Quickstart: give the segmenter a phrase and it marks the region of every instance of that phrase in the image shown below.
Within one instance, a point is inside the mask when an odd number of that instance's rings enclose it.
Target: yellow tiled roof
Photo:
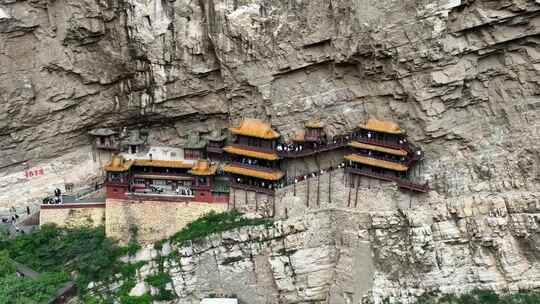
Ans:
[[[356,154],[351,154],[344,157],[346,158],[344,159],[359,163],[377,167],[388,169],[396,171],[407,171],[408,169],[409,168],[401,164],[383,160],[367,157]]]
[[[308,121],[305,125],[306,128],[315,128],[319,129],[324,127],[324,123],[318,120],[311,120],[313,121]]]
[[[256,158],[260,159],[271,160],[276,160],[279,158],[277,154],[276,153],[272,153],[257,151],[237,147],[233,146],[226,146],[223,150],[229,153],[239,155]]]
[[[189,172],[191,174],[199,176],[208,176],[213,175],[215,174],[217,169],[217,165],[211,165],[209,161],[207,160],[198,160],[196,164]]]
[[[386,153],[399,156],[406,156],[408,152],[402,149],[398,149],[388,148],[380,146],[361,143],[357,141],[353,141],[348,145],[355,148],[364,149]]]
[[[236,174],[247,176],[255,177],[261,179],[272,181],[276,181],[280,179],[284,176],[284,173],[278,170],[272,171],[273,172],[262,171],[254,169],[242,167],[233,164],[229,164],[224,166],[223,170],[226,172]]]
[[[250,119],[244,119],[240,124],[240,126],[228,129],[234,134],[242,135],[266,139],[273,139],[277,138],[281,135],[272,129],[270,124],[264,122],[258,119],[248,118]]]
[[[189,169],[193,167],[194,165],[180,161],[170,160],[153,160],[143,159],[139,159],[134,161],[134,165],[141,166],[155,167],[172,168],[182,168]]]
[[[360,124],[359,127],[363,129],[379,132],[393,134],[403,134],[406,132],[400,128],[399,125],[393,122],[387,121],[378,120],[374,118],[369,118],[367,122],[364,124]]]
[[[120,155],[113,155],[111,160],[103,169],[109,172],[123,172],[128,171],[133,164],[133,160],[126,160]]]

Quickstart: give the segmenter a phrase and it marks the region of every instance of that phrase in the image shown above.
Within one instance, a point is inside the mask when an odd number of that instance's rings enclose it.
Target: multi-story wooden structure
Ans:
[[[106,172],[105,184],[106,188],[106,194],[107,198],[121,199],[125,198],[129,191],[131,178],[131,174],[130,169],[133,164],[134,160],[127,160],[123,157],[118,155],[113,155],[112,159],[104,168]]]
[[[113,151],[119,151],[120,146],[116,138],[117,132],[111,129],[107,128],[99,128],[91,130],[87,133],[93,137],[93,145],[98,149]]]
[[[317,120],[312,120],[314,121],[310,121],[305,124],[305,130],[304,141],[308,143],[316,143],[321,144],[326,141],[326,136],[324,130],[324,125],[321,121]]]
[[[121,134],[120,147],[121,145],[121,151],[127,153],[131,154],[135,154],[140,153],[146,149],[146,137],[142,135],[140,130],[130,130],[125,133]]]
[[[184,158],[189,160],[193,160],[202,159],[206,157],[206,143],[205,141],[200,139],[201,138],[197,135],[190,135],[188,138],[187,142],[184,146]]]
[[[224,166],[223,170],[230,175],[230,186],[264,193],[272,193],[281,181],[284,175],[280,168],[280,159],[276,151],[277,141],[280,136],[277,132],[273,130],[269,124],[256,119],[244,119],[238,127],[231,128],[230,132],[235,135],[235,139],[233,143],[225,147],[224,150],[227,154],[228,164]]]
[[[207,160],[199,160],[193,168],[189,172],[193,177],[193,188],[195,195],[194,200],[198,202],[214,202],[213,191],[213,177],[215,176],[217,169],[217,165],[213,165]]]
[[[358,129],[353,132],[352,136],[352,140],[349,144],[353,153],[346,155],[345,158],[348,164],[347,169],[348,173],[396,182],[399,187],[415,191],[426,192],[429,190],[427,186],[409,181],[409,169],[419,158],[421,151],[411,148],[406,138],[406,133],[396,123],[373,119],[369,119],[365,124],[361,124]]]
[[[111,161],[105,168],[107,173],[105,183],[108,198],[125,199],[141,199],[174,201],[217,202],[228,202],[228,188],[224,188],[222,181],[215,182],[217,166],[206,160],[191,161],[187,160],[155,159],[134,159],[128,160],[120,155],[114,155]]]
[[[226,138],[222,136],[214,136],[206,143],[192,136],[183,149],[154,147],[143,153],[145,141],[137,134],[124,138],[125,157],[115,155],[105,169],[107,173],[106,177],[107,195],[112,198],[149,197],[153,199],[210,202],[228,202],[229,187],[269,194],[273,194],[275,189],[286,184],[281,166],[288,165],[280,161],[282,157],[299,158],[326,151],[342,149],[345,144],[352,152],[345,156],[347,173],[396,182],[400,188],[421,192],[429,191],[428,186],[411,180],[410,170],[423,156],[422,151],[408,142],[405,131],[393,122],[370,119],[351,133],[339,136],[339,141],[334,138],[328,142],[322,122],[308,122],[300,143],[297,137],[293,151],[285,144],[278,142],[280,135],[269,124],[257,119],[244,119],[238,127],[230,128],[230,132],[235,136],[233,142],[224,146]],[[226,161],[221,170],[217,170],[220,166],[216,161]],[[204,160],[206,154],[210,155],[211,160]],[[106,131],[95,134],[108,134]]]
[[[206,151],[208,158],[212,161],[222,161],[224,156],[224,152],[223,148],[225,147],[226,143],[226,136],[220,134],[216,132],[215,132],[208,138],[208,142],[206,147]]]

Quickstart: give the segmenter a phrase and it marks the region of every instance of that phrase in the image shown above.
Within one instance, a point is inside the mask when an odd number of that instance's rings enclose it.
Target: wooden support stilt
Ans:
[[[272,217],[275,217],[276,208],[275,205],[275,195],[272,195]]]
[[[249,205],[248,202],[248,191],[246,190],[244,190],[245,196],[245,205],[247,209]]]
[[[353,207],[357,208],[358,200],[359,183],[359,178],[356,178],[356,182],[355,183],[356,187],[355,200],[355,206]]]
[[[233,210],[237,209],[236,208],[236,193],[235,188],[232,188],[233,192]]]
[[[317,176],[317,205],[319,208],[320,204],[320,171],[319,174]]]
[[[332,172],[331,170],[327,173],[329,173],[329,179],[328,196],[328,201],[330,205],[332,201],[331,199],[331,195],[332,181]]]
[[[309,202],[310,194],[309,196],[310,190],[310,182],[308,178],[306,181],[307,185],[306,196],[306,206],[309,207]]]
[[[255,200],[256,206],[254,207],[256,207],[255,211],[258,212],[258,205],[257,192],[255,192]]]
[[[296,166],[294,169],[293,185],[293,196],[296,196],[296,172],[297,174],[296,170]]]
[[[227,202],[227,210],[230,210],[230,197],[229,195]],[[232,189],[233,191],[235,190],[233,189]]]
[[[350,207],[351,203],[351,192],[353,187],[350,183],[350,180],[348,185],[349,187],[348,202],[347,207]],[[352,180],[353,176],[350,175],[349,178],[350,179]]]

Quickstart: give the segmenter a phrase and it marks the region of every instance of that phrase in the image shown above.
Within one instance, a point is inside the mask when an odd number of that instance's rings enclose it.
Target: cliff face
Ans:
[[[188,0],[30,1],[0,0],[0,175],[1,204],[19,202],[17,198],[1,196],[28,182],[20,177],[21,164],[28,160],[48,168],[57,163],[58,172],[98,172],[87,163],[89,141],[85,131],[95,126],[149,125],[152,143],[176,144],[193,131],[204,133],[227,126],[242,116],[258,117],[270,120],[285,136],[302,127],[304,121],[316,115],[327,123],[330,134],[348,130],[370,115],[399,122],[427,154],[416,176],[429,181],[434,191],[421,198],[400,195],[388,184],[365,188],[358,210],[371,219],[366,227],[375,265],[372,291],[405,299],[418,292],[439,287],[451,291],[466,287],[528,288],[540,285],[538,224],[540,188],[540,35],[540,2],[536,0],[428,0],[423,1],[357,0],[264,1],[254,0]],[[35,181],[35,188],[53,186],[60,178]],[[352,255],[350,263],[366,258]],[[294,197],[284,202],[302,203]],[[328,258],[336,252],[326,252]]]

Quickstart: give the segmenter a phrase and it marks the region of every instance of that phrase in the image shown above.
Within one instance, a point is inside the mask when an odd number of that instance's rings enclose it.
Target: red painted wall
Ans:
[[[126,198],[126,194],[125,194],[128,190],[128,186],[112,185],[106,185],[106,192],[107,198],[125,199]]]

